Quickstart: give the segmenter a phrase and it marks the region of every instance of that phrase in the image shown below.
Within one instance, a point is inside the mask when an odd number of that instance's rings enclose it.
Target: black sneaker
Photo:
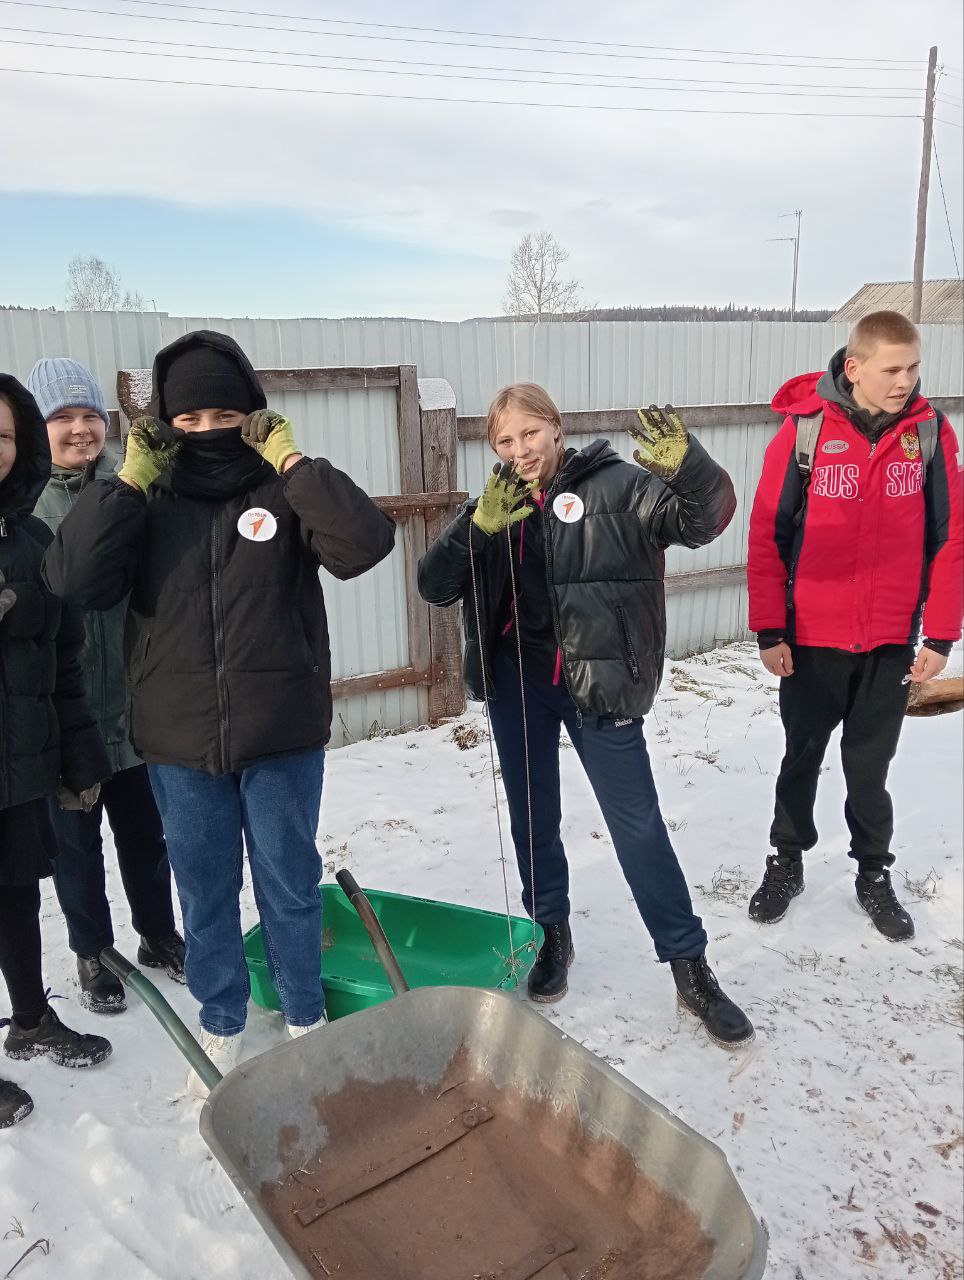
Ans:
[[[544,933],[544,942],[528,978],[528,991],[530,999],[536,1002],[549,1003],[562,999],[567,994],[567,974],[575,956],[568,921],[543,925]]]
[[[23,1119],[32,1112],[34,1104],[29,1095],[17,1085],[10,1081],[0,1079],[0,1129],[10,1127]]]
[[[61,1023],[55,1012],[48,1007],[37,1027],[27,1030],[8,1019],[0,1020],[0,1025],[8,1024],[10,1028],[3,1046],[4,1054],[15,1060],[25,1060],[44,1055],[60,1066],[81,1068],[96,1065],[110,1056],[112,1049],[110,1042],[99,1036],[75,1032]]]
[[[176,932],[153,938],[141,936],[137,956],[138,962],[146,967],[164,969],[171,979],[182,984],[186,982],[184,967],[185,953],[185,944],[183,938]]]
[[[95,957],[77,957],[77,968],[81,991],[78,1001],[83,1008],[95,1013],[112,1015],[122,1012],[126,1009],[126,1000],[123,985],[111,972],[102,965],[100,959]]]
[[[857,901],[870,917],[877,930],[893,942],[912,939],[916,934],[913,920],[897,899],[892,886],[889,871],[874,871],[869,877],[862,873],[857,875],[855,882]]]
[[[793,898],[804,891],[803,860],[778,853],[767,857],[763,881],[750,899],[748,912],[751,919],[760,923],[775,923],[784,917]]]
[[[716,979],[704,956],[694,960],[686,959],[671,960],[670,963],[677,989],[678,1001],[682,1008],[700,1018],[710,1038],[725,1048],[743,1047],[754,1039],[754,1030],[748,1018],[739,1007],[722,992]]]

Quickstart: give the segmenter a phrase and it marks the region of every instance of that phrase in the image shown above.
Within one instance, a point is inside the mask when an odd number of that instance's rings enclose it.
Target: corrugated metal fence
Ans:
[[[69,355],[91,366],[113,408],[117,370],[150,367],[155,351],[183,333],[204,327],[234,335],[258,368],[329,367],[343,365],[416,365],[419,378],[445,378],[454,389],[459,417],[482,415],[498,387],[521,378],[544,384],[565,412],[653,403],[701,405],[766,402],[786,377],[824,367],[830,354],[847,340],[846,324],[630,322],[539,325],[486,321],[456,323],[400,320],[278,320],[169,316],[165,314],[0,311],[0,367],[24,379],[39,356]],[[359,395],[330,392],[284,392],[282,408],[293,417],[307,451],[329,455],[371,493],[395,493],[398,474],[398,445],[390,399],[382,390]],[[401,567],[397,556],[377,572],[349,585],[325,581],[331,604],[334,676],[405,665],[403,618],[385,616],[384,601],[399,598]],[[741,506],[724,537],[700,552],[672,551],[666,559],[669,574],[744,564],[749,503],[774,424],[757,420],[734,426],[703,428],[700,440],[733,476]],[[746,634],[745,590],[726,582],[668,596],[669,652],[678,655]],[[337,708],[336,731],[357,738],[375,723],[388,729],[419,720],[424,712],[415,690],[399,690],[347,700]],[[960,396],[964,390],[964,332],[954,325],[923,328],[925,389],[933,397]],[[462,442],[452,486],[477,493],[491,460],[486,445],[478,440]],[[628,458],[631,451],[625,437],[612,442]]]

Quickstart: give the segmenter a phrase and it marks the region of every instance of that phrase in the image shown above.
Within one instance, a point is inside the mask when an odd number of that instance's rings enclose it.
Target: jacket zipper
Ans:
[[[625,616],[625,610],[617,605],[616,611],[622,635],[628,663],[634,683],[638,684],[640,680],[640,671],[636,654],[632,645]]]
[[[229,757],[228,742],[227,694],[226,674],[224,664],[224,641],[223,608],[220,574],[220,544],[218,515],[215,510],[212,520],[211,549],[211,596],[219,738],[220,758],[220,772],[226,772]]]
[[[577,710],[577,723],[581,729],[583,718],[582,713],[573,695],[568,672],[568,661],[562,639],[561,624],[558,614],[558,606],[553,581],[552,569],[553,565],[553,548],[552,533],[548,514],[551,509],[551,496],[563,478],[561,471],[546,491],[542,512],[544,539],[546,551],[545,559],[547,584],[552,614],[553,624],[558,649],[562,657],[562,675],[567,691]]]

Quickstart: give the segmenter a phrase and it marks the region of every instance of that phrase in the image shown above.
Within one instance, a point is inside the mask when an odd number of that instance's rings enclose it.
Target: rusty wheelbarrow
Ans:
[[[240,1065],[222,1080],[206,1058],[204,1077],[213,1087],[199,1117],[201,1134],[296,1278],[344,1280],[758,1280],[765,1273],[766,1239],[721,1151],[518,998],[501,992],[459,987],[408,989],[360,889],[342,872],[338,879],[369,925],[397,997],[271,1050]],[[157,1008],[157,990],[111,949],[103,962]],[[178,1031],[158,1015],[194,1065],[201,1050],[181,1023]]]

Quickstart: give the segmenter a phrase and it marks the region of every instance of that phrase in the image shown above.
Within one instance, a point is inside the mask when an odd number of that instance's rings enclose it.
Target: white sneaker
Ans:
[[[311,1024],[302,1026],[289,1024],[286,1024],[286,1029],[290,1038],[296,1039],[310,1032],[318,1029],[328,1024],[328,1020],[326,1014],[322,1013],[321,1017],[316,1021]]]
[[[222,1076],[227,1075],[238,1064],[242,1040],[242,1033],[231,1035],[217,1035],[201,1028],[198,1039],[201,1047],[216,1068],[221,1072]],[[193,1068],[187,1077],[187,1088],[189,1093],[198,1098],[207,1098],[210,1089],[203,1082]]]

